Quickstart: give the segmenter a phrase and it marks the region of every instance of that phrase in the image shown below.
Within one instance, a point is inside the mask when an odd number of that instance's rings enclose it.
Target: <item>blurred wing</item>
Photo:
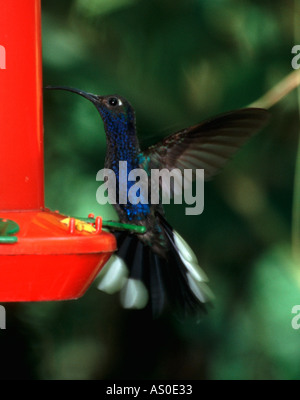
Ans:
[[[157,144],[148,148],[144,153],[145,157],[150,158],[152,168],[166,168],[170,170],[177,168],[182,171],[185,169],[204,169],[205,179],[208,179],[215,175],[243,144],[266,124],[269,118],[269,114],[267,110],[256,108],[245,108],[223,114],[197,125],[188,128],[173,134]]]

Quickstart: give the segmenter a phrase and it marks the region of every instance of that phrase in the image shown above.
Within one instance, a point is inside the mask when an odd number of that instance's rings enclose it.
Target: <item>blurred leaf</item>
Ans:
[[[110,1],[104,0],[76,0],[76,3],[75,3],[79,13],[87,16],[94,17],[101,15],[108,14],[114,11],[121,9],[130,5],[136,2],[138,0],[108,0]]]

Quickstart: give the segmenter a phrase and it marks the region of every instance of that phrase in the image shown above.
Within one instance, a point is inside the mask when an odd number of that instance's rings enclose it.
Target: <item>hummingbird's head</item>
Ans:
[[[78,89],[60,86],[58,87],[47,86],[46,89],[63,90],[72,92],[80,95],[91,101],[95,106],[99,112],[106,128],[112,131],[115,125],[124,124],[128,124],[135,125],[135,117],[134,110],[130,103],[123,97],[118,95],[111,95],[103,96],[97,95],[83,91]]]

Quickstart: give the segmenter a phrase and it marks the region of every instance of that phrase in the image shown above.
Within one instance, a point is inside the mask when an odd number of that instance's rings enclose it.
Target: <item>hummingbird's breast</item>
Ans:
[[[119,135],[114,142],[110,136],[107,145],[107,149],[105,167],[114,171],[116,178],[116,198],[117,202],[114,206],[118,214],[120,221],[124,223],[130,223],[138,225],[142,225],[146,227],[146,233],[139,235],[141,241],[154,249],[156,253],[165,258],[168,245],[167,247],[165,236],[156,216],[156,211],[162,212],[162,206],[158,204],[151,205],[151,181],[150,177],[151,171],[150,167],[151,161],[145,158],[139,147],[136,136],[125,135],[121,137]],[[147,175],[147,182],[148,190],[145,196],[139,190],[135,190],[134,185],[138,184],[137,180],[130,180],[129,175],[134,170],[138,170],[143,171],[143,176]],[[131,203],[129,193],[133,190],[141,200],[136,204]],[[124,193],[120,193],[126,185],[126,196],[127,200],[124,205],[120,200]],[[122,169],[126,160],[126,169]]]
[[[107,149],[105,167],[110,169],[115,173],[116,181],[116,203],[115,208],[119,216],[120,220],[124,222],[141,223],[147,219],[151,213],[151,206],[149,203],[148,195],[146,196],[134,185],[138,184],[138,180],[131,180],[130,173],[134,170],[144,170],[141,160],[141,153],[137,139],[135,134],[129,134],[127,131],[127,134],[119,135],[109,135],[107,142]],[[130,192],[137,195],[135,196],[140,198],[140,202],[134,204],[131,200]],[[127,201],[124,202],[124,189],[126,192],[126,196]]]

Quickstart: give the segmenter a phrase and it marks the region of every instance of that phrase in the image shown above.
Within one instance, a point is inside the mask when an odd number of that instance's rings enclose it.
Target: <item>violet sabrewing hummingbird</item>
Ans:
[[[108,293],[112,293],[121,290],[121,300],[124,307],[138,309],[149,307],[155,317],[168,307],[186,312],[206,311],[206,303],[210,302],[213,296],[207,284],[207,276],[198,264],[196,256],[184,239],[169,225],[164,216],[162,204],[135,204],[118,202],[114,205],[121,223],[141,225],[147,229],[144,233],[115,232],[118,248],[116,255],[111,258],[100,273],[101,278],[98,288]],[[105,162],[105,168],[112,170],[116,176],[117,200],[119,183],[119,161],[127,161],[127,176],[132,169],[141,168],[150,173],[151,169],[160,169],[165,168],[171,171],[176,168],[182,171],[186,169],[204,169],[205,179],[213,177],[246,141],[266,124],[270,114],[265,110],[258,108],[243,108],[223,114],[175,133],[145,150],[141,150],[137,136],[135,113],[133,107],[124,97],[117,95],[100,96],[69,87],[48,87],[50,89],[58,89],[70,91],[80,95],[91,101],[96,107],[104,123],[107,147]]]

